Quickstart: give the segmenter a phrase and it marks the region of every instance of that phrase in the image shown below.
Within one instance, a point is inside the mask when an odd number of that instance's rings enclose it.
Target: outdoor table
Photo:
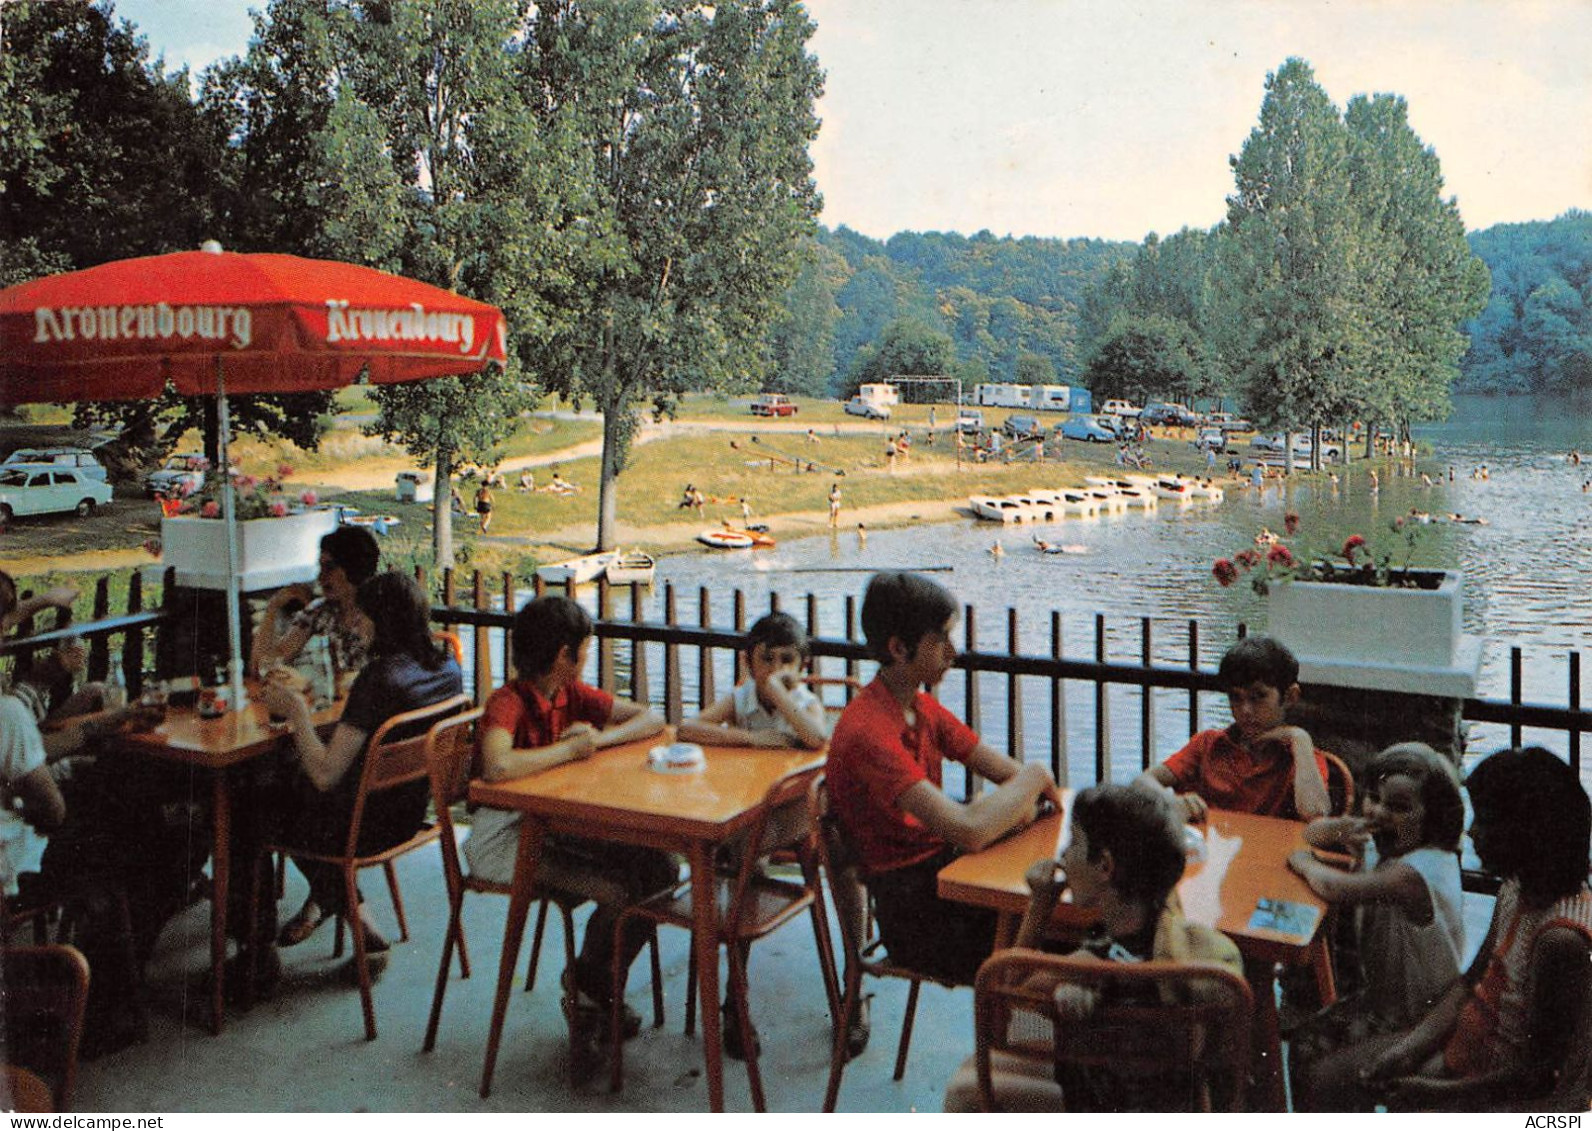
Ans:
[[[1284,1110],[1275,975],[1276,963],[1314,966],[1325,1001],[1331,998],[1330,965],[1322,926],[1326,905],[1285,863],[1290,853],[1305,846],[1300,822],[1212,808],[1201,830],[1205,834],[1203,859],[1191,855],[1177,893],[1188,921],[1219,929],[1239,946],[1254,993],[1257,1061],[1260,1097],[1275,1110]],[[996,948],[1010,946],[1030,896],[1024,873],[1038,859],[1056,854],[1065,832],[1065,815],[1053,814],[981,851],[958,858],[939,872],[937,893],[944,899],[990,908],[999,913]],[[1299,935],[1265,928],[1252,923],[1261,899],[1286,901],[1314,911],[1313,920]],[[1052,923],[1074,929],[1089,926],[1094,916],[1064,900],[1059,902]],[[1072,790],[1064,792],[1064,812],[1070,814]]]
[[[217,718],[201,718],[196,707],[169,708],[163,722],[150,730],[125,732],[117,737],[124,749],[209,770],[212,785],[211,944],[212,980],[212,1032],[220,1034],[224,1019],[224,991],[230,862],[231,781],[233,768],[272,752],[292,740],[289,729],[270,726],[265,704],[252,700],[243,711],[233,710]],[[312,714],[317,729],[325,736],[341,716],[343,699]],[[251,681],[251,693],[259,688]]]
[[[718,953],[719,909],[714,893],[714,850],[748,827],[770,787],[793,772],[821,767],[825,755],[814,751],[727,747],[708,747],[703,769],[689,773],[661,773],[647,768],[647,753],[655,744],[672,741],[671,727],[662,735],[600,751],[588,759],[564,764],[536,774],[497,783],[473,781],[468,792],[471,803],[522,813],[518,853],[480,1092],[484,1099],[490,1089],[543,838],[548,834],[570,834],[685,854],[690,866],[694,915],[693,936],[711,1111],[723,1111],[723,1075]]]

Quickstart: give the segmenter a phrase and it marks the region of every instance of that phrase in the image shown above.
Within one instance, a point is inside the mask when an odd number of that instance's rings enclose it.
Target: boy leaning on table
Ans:
[[[666,723],[654,710],[581,682],[592,632],[592,620],[578,604],[562,596],[542,596],[529,602],[517,613],[510,631],[516,678],[491,694],[479,726],[480,773],[488,782],[517,778],[590,757],[596,750],[657,734]],[[671,856],[658,850],[561,835],[544,840],[534,883],[597,902],[587,925],[580,955],[563,976],[563,1007],[570,1031],[570,1074],[576,1084],[589,1077],[605,1063],[601,1045],[607,1036],[615,926],[622,909],[674,883],[679,873]],[[520,816],[515,813],[482,807],[475,815],[464,850],[473,876],[506,884],[512,882],[518,847]],[[651,931],[648,923],[634,919],[620,945],[626,968],[642,950]],[[640,1019],[626,1008],[624,1027],[626,1039],[639,1031]]]
[[[1174,890],[1187,864],[1180,826],[1182,815],[1163,789],[1104,784],[1083,791],[1073,799],[1069,840],[1058,858],[1047,857],[1035,863],[1025,875],[1032,896],[1013,945],[1044,948],[1046,930],[1062,893],[1069,890],[1074,906],[1096,912],[1099,920],[1072,955],[1108,962],[1178,961],[1215,963],[1242,974],[1238,946],[1214,929],[1186,921]],[[1066,1111],[1172,1110],[1188,1084],[1175,1076],[1126,1078],[1107,1066],[1052,1065],[996,1053],[992,1064],[994,1089],[1003,1111]],[[979,1110],[975,1060],[969,1058],[950,1081],[944,1108],[953,1113]],[[1100,1005],[1100,991],[1074,985],[1063,998],[1058,987],[1057,1005],[1080,1018],[1088,1018]]]
[[[1325,816],[1330,810],[1326,765],[1305,730],[1285,723],[1286,711],[1299,698],[1298,661],[1284,645],[1270,638],[1250,636],[1236,642],[1221,659],[1218,678],[1228,696],[1234,722],[1227,728],[1201,731],[1168,760],[1143,772],[1137,782],[1174,789],[1188,821],[1202,821],[1209,807],[1303,820]]]
[[[860,617],[869,650],[881,666],[875,679],[846,707],[833,732],[826,771],[833,810],[856,853],[874,903],[883,941],[893,961],[929,975],[969,985],[994,946],[995,913],[938,898],[936,874],[960,852],[976,851],[1033,820],[1040,800],[1060,805],[1059,791],[1047,768],[1036,763],[1023,764],[997,752],[923,689],[935,687],[954,663],[956,652],[949,636],[957,618],[956,599],[935,581],[908,572],[883,572],[870,579]],[[958,761],[996,786],[965,804],[952,799],[940,788],[943,759]]]

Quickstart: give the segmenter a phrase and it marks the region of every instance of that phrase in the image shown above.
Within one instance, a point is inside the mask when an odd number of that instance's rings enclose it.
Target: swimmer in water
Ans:
[[[997,541],[990,548],[990,554],[997,558],[1003,557],[1005,552],[1003,544]]]

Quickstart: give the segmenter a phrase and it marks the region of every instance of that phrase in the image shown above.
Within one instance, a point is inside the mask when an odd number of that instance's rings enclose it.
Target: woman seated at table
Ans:
[[[277,591],[268,601],[251,648],[251,667],[261,675],[276,665],[291,664],[314,636],[326,636],[337,674],[351,676],[363,667],[371,646],[372,620],[359,607],[355,597],[360,586],[376,574],[381,554],[375,536],[365,527],[341,526],[321,538],[318,581],[322,597],[316,599],[313,589],[305,584],[288,585]]]
[[[372,620],[357,606],[356,591],[377,572],[380,551],[374,535],[363,527],[340,526],[321,539],[318,580],[322,596],[318,601],[309,585],[297,584],[281,588],[269,599],[251,648],[251,666],[257,674],[266,674],[274,667],[293,663],[314,636],[326,637],[340,690],[345,688],[367,661],[373,631]],[[306,940],[327,917],[311,899],[282,928],[278,944],[290,947]],[[305,865],[295,860],[303,872]]]
[[[328,743],[318,737],[310,705],[302,693],[283,683],[267,680],[260,698],[273,713],[288,719],[296,771],[279,782],[255,809],[259,819],[252,835],[278,837],[308,849],[339,850],[346,842],[368,738],[389,718],[460,694],[463,683],[460,667],[446,648],[431,637],[428,597],[410,576],[391,570],[367,581],[358,589],[357,604],[373,625],[370,657],[351,687],[341,718]],[[360,850],[373,852],[405,840],[424,823],[429,785],[425,780],[370,798],[363,813]],[[321,918],[348,913],[343,879],[337,866],[303,860],[299,866],[310,882],[309,910]],[[259,928],[258,940],[268,948],[274,931],[275,901],[263,896],[259,910],[269,925]],[[388,943],[364,917],[363,905],[358,914],[372,958],[387,949]],[[273,948],[260,967],[268,984],[278,969]],[[238,860],[253,860],[257,841],[240,846]]]

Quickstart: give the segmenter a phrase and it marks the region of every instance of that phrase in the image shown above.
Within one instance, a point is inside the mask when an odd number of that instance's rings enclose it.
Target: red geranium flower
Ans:
[[[216,518],[220,516],[221,508],[218,502],[212,500],[204,503],[200,511],[201,517],[208,518]]]
[[[1212,572],[1217,581],[1224,587],[1230,586],[1238,578],[1238,569],[1230,559],[1220,558],[1214,562]]]
[[[1293,555],[1287,546],[1279,543],[1271,547],[1267,554],[1267,561],[1269,565],[1283,567],[1292,566],[1294,562]]]
[[[1289,511],[1285,514],[1284,518],[1285,532],[1290,535],[1296,534],[1301,523],[1300,515],[1296,512]]]
[[[318,501],[318,495],[312,490],[305,490],[300,497],[301,502],[307,506],[315,506]]]
[[[1360,535],[1356,534],[1350,536],[1345,542],[1341,551],[1341,556],[1352,563],[1356,552],[1366,546],[1366,540]]]
[[[282,501],[276,501],[271,504],[269,508],[269,513],[271,517],[285,517],[288,513],[288,507],[286,502]]]
[[[290,477],[293,473],[293,468],[290,464],[283,462],[278,465],[276,471],[278,479],[284,479]]]

